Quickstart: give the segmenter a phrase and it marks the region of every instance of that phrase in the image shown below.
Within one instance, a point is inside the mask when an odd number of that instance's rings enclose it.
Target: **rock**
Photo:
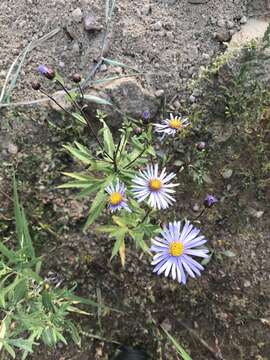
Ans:
[[[245,280],[244,283],[244,287],[246,288],[251,286],[251,282],[249,280]]]
[[[162,28],[162,23],[163,22],[160,21],[156,22],[156,23],[152,25],[152,29],[155,31],[160,31]]]
[[[195,88],[193,91],[192,95],[195,97],[199,97],[201,95],[201,91],[200,90]]]
[[[223,28],[225,28],[226,24],[224,20],[220,19],[222,20],[218,20],[217,22],[217,26]]]
[[[233,21],[227,21],[227,28],[229,29],[233,29],[235,25]]]
[[[191,4],[205,4],[210,0],[189,0],[187,1]]]
[[[210,59],[210,55],[206,53],[203,53],[202,56],[203,59],[208,60]]]
[[[220,42],[222,43],[224,42],[228,42],[230,41],[232,36],[231,35],[229,31],[225,30],[222,30],[220,31],[215,34],[215,38]]]
[[[9,153],[13,155],[16,155],[18,153],[18,149],[17,145],[13,144],[14,143],[9,143],[7,148]]]
[[[160,100],[157,99],[154,94],[143,88],[139,82],[135,78],[127,77],[114,80],[99,87],[99,92],[93,90],[90,94],[109,101],[113,103],[116,108],[122,113],[129,117],[136,119],[141,119],[144,109],[148,109],[151,115],[151,119],[155,117],[158,111],[160,104]],[[106,105],[102,106],[91,101],[89,101],[89,105],[87,111],[89,111],[93,118],[95,118],[97,108],[106,111],[108,114],[109,122],[112,127],[118,127],[121,125],[122,119],[118,112],[112,109],[112,107]]]
[[[174,101],[173,105],[175,110],[179,110],[181,106],[181,103],[177,100],[175,101]]]
[[[83,15],[81,9],[79,8],[75,8],[77,9],[73,10],[72,15],[71,13],[72,18],[75,22],[80,23],[82,19]]]
[[[159,89],[161,90],[158,90],[155,92],[155,96],[159,98],[164,96],[164,90],[163,89]]]
[[[146,16],[150,14],[151,12],[151,5],[149,4],[145,6],[144,6],[141,11],[141,14]]]
[[[233,172],[233,170],[231,169],[226,169],[222,171],[222,176],[224,179],[228,179],[232,176]]]
[[[242,16],[240,20],[240,24],[242,25],[246,24],[248,20],[246,16]]]
[[[99,24],[98,23],[95,16],[91,14],[87,14],[84,18],[84,29],[87,31],[100,31],[103,27]]]
[[[249,214],[253,217],[259,219],[263,216],[264,212],[265,211],[260,210],[260,211],[255,210],[254,208],[250,208],[249,210]]]
[[[195,103],[196,99],[194,95],[191,95],[189,99],[191,103]]]
[[[76,54],[79,54],[80,52],[80,46],[78,42],[76,40],[73,44],[72,48],[72,52]]]
[[[195,212],[199,212],[200,210],[200,206],[198,204],[194,204],[192,208],[193,211]]]
[[[106,64],[102,64],[100,67],[100,71],[103,72],[107,71],[107,67],[108,68]]]

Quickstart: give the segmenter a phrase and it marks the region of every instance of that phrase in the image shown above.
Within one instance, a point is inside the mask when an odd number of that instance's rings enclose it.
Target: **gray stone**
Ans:
[[[177,110],[179,110],[181,106],[181,104],[177,99],[175,102],[174,100],[173,106],[174,104],[174,109]]]
[[[227,28],[229,29],[233,29],[235,25],[236,24],[232,21],[227,21]]]
[[[222,30],[220,31],[215,34],[215,38],[220,42],[221,42],[221,43],[230,41],[232,36],[229,31],[226,30]]]
[[[100,31],[103,27],[97,22],[96,17],[92,14],[87,14],[84,18],[84,29],[87,31]]]
[[[156,23],[152,25],[152,29],[155,31],[160,31],[162,28],[162,23],[163,22],[160,21],[156,22]]]
[[[106,64],[102,64],[100,67],[100,71],[103,72],[107,71],[107,65]]]
[[[199,97],[201,94],[201,90],[195,88],[193,91],[192,95],[195,97]]]
[[[196,101],[196,99],[194,95],[191,95],[189,99],[191,103],[195,103]]]
[[[248,19],[247,18],[246,16],[242,16],[240,20],[240,24],[244,25],[245,24],[246,24]]]
[[[199,212],[200,210],[200,206],[198,204],[194,204],[192,208],[193,211],[195,212]]]
[[[9,153],[13,155],[16,155],[18,153],[18,149],[17,145],[13,144],[14,143],[9,143],[7,148]]]
[[[83,15],[81,9],[79,8],[75,8],[77,9],[73,10],[72,15],[71,13],[72,18],[75,22],[80,23],[82,19]]]
[[[221,19],[217,21],[217,25],[218,27],[225,28],[226,22],[222,19]]]
[[[210,59],[210,55],[206,53],[203,53],[202,56],[203,59],[208,60]]]
[[[223,169],[222,176],[224,179],[228,179],[231,178],[232,174],[233,174],[233,170],[231,169],[225,169],[224,171]]]
[[[245,280],[244,283],[244,287],[247,288],[251,286],[251,282],[249,280]]]
[[[161,90],[158,90],[155,92],[155,96],[159,98],[164,96],[164,90],[163,89],[159,89]]]

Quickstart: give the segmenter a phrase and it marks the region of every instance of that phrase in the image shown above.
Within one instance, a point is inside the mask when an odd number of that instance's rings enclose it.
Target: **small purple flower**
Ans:
[[[159,275],[165,272],[166,278],[171,273],[173,280],[177,279],[179,283],[186,284],[187,274],[193,278],[201,275],[201,271],[204,270],[203,266],[198,262],[193,259],[193,257],[208,258],[208,248],[202,248],[201,245],[205,244],[207,241],[203,235],[199,236],[200,230],[195,227],[186,220],[182,227],[180,221],[176,221],[167,225],[169,226],[164,226],[161,232],[161,237],[156,237],[152,240],[152,244],[150,251],[155,252],[152,263],[155,267],[153,271]]]
[[[147,110],[145,110],[142,115],[144,120],[149,120],[150,116],[150,112]]]
[[[209,194],[205,197],[204,202],[205,207],[210,208],[218,202],[217,198],[215,196],[211,195],[210,196]]]
[[[123,208],[129,212],[131,212],[130,208],[128,207],[126,198],[125,197],[125,188],[124,184],[119,182],[118,178],[117,181],[115,185],[112,184],[105,188],[105,191],[109,194],[108,203],[109,208],[112,213]]]
[[[54,70],[51,69],[46,66],[41,64],[41,65],[38,66],[38,70],[39,74],[44,76],[50,80],[54,79],[55,75],[55,74]]]
[[[46,66],[41,64],[41,65],[38,66],[38,71],[40,75],[46,75],[49,70],[47,66],[46,68]]]

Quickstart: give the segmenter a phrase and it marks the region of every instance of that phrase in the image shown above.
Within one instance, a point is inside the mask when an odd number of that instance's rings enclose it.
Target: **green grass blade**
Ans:
[[[182,360],[192,360],[192,359],[189,355],[183,348],[176,340],[173,336],[168,333],[168,331],[167,331],[162,327],[163,330],[169,339],[172,343],[177,352],[177,354],[181,356]]]

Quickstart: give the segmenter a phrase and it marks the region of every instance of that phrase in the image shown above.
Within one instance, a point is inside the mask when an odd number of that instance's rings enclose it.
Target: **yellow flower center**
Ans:
[[[122,195],[118,192],[113,192],[110,196],[109,200],[110,204],[114,206],[119,204],[122,200],[123,199]]]
[[[157,191],[161,189],[162,184],[160,180],[158,179],[153,179],[149,181],[149,188],[153,191]]]
[[[177,130],[181,128],[182,126],[182,121],[176,118],[174,118],[169,121],[169,126],[173,129]]]
[[[169,250],[170,255],[171,255],[175,257],[182,255],[184,250],[184,247],[182,243],[178,241],[174,241],[170,243]]]

